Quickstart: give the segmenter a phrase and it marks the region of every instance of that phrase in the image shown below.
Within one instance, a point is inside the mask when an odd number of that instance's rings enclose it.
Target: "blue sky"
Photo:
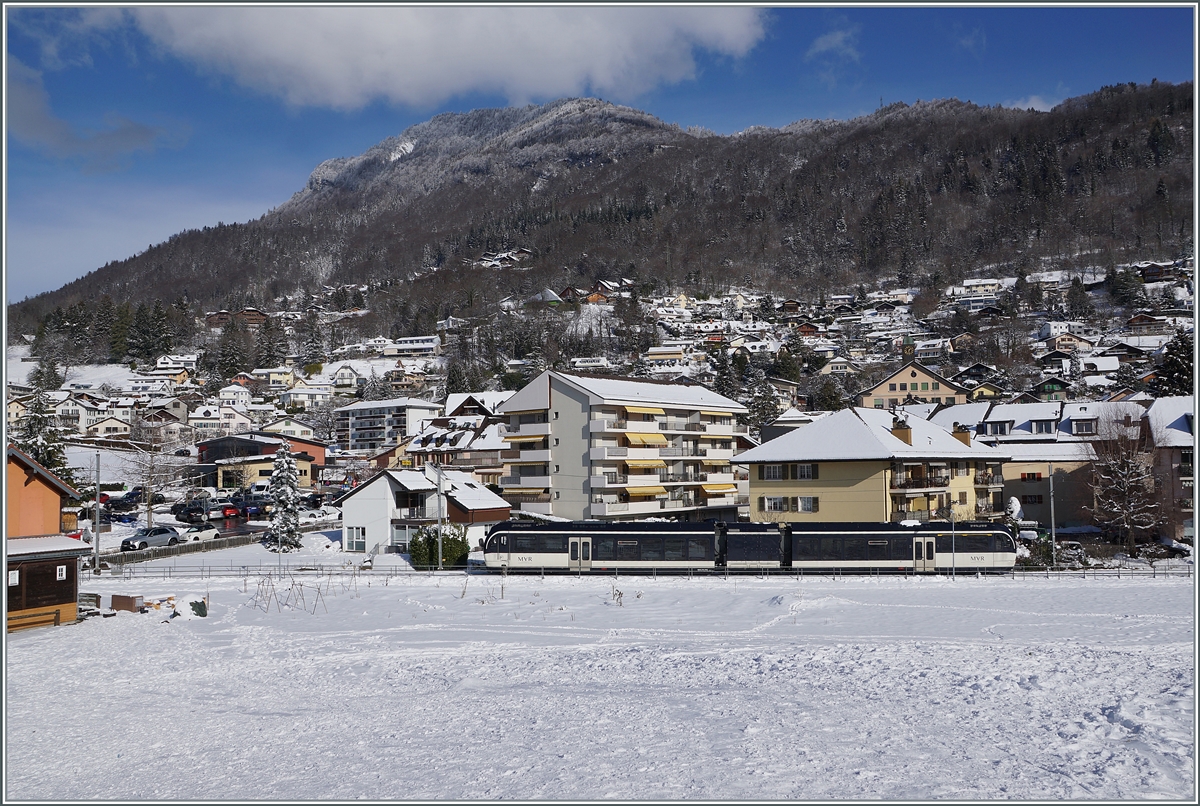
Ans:
[[[885,104],[952,97],[980,104],[1048,109],[1058,102],[1114,83],[1193,80],[1196,26],[1192,6],[1077,7],[663,7],[217,7],[38,8],[6,5],[6,132],[5,277],[9,302],[58,287],[107,263],[131,256],[183,229],[251,220],[288,199],[324,159],[353,155],[440,112],[549,101],[564,96],[594,96],[643,109],[668,122],[732,133],[754,125],[779,126],[804,118],[854,118]]]

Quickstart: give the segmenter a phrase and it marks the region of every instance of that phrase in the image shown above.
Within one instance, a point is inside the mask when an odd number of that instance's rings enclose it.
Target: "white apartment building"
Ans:
[[[364,400],[336,409],[336,437],[338,445],[347,450],[373,450],[388,445],[395,445],[405,437],[416,434],[424,422],[439,415],[442,407],[438,404],[414,398],[403,397],[385,400]]]
[[[737,477],[730,463],[736,451],[736,436],[746,428],[734,423],[734,416],[748,411],[742,405],[702,387],[571,375],[547,370],[502,404],[498,412],[509,419],[501,434],[510,447],[502,453],[506,471],[500,482],[505,498],[517,509],[573,519],[629,520],[653,516],[695,521],[711,518],[736,519],[739,503]]]

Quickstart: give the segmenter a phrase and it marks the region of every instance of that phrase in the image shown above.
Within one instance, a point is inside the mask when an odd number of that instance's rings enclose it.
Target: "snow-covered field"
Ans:
[[[181,577],[183,559],[218,567],[273,565],[275,556],[254,545],[148,564],[149,576],[86,578],[83,589],[110,594],[209,596],[209,617],[128,614],[9,635],[7,649],[5,798],[46,800],[331,799],[889,799],[1181,799],[1194,797],[1194,579],[751,578],[525,577],[387,574],[380,565],[404,562],[382,555],[371,575]],[[305,552],[284,557],[294,567],[347,559],[311,534]]]

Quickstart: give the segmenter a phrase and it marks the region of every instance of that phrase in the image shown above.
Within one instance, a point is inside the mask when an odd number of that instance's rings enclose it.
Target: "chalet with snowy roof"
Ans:
[[[929,520],[951,507],[959,521],[995,517],[1002,508],[1001,485],[993,482],[1008,454],[972,440],[970,431],[962,428],[952,432],[917,417],[870,408],[854,408],[837,411],[820,420],[819,425],[797,428],[738,456],[735,463],[749,467],[750,518],[757,522],[839,522]]]
[[[280,394],[279,399],[280,405],[288,409],[299,408],[306,411],[331,399],[334,393],[331,385],[298,378],[294,386]]]
[[[8,580],[6,599],[8,632],[31,627],[74,623],[77,618],[79,560],[93,551],[91,546],[63,535],[62,510],[65,502],[79,500],[80,493],[16,446],[8,445],[6,453],[5,540]]]
[[[1167,536],[1177,541],[1185,538],[1194,539],[1194,500],[1195,398],[1189,395],[1158,398],[1151,403],[1142,420],[1142,440],[1151,454],[1159,497],[1160,510],[1163,514]]]
[[[491,526],[510,518],[511,506],[466,473],[427,467],[423,471],[405,470],[384,470],[344,495],[335,502],[342,508],[343,551],[362,553],[380,551],[406,553],[413,535],[422,528],[436,525],[440,516],[449,523],[460,524],[466,528],[468,541],[475,545]]]
[[[951,405],[967,403],[969,390],[963,386],[948,379],[915,361],[907,363],[876,385],[857,394],[862,407],[889,408],[900,405],[905,401],[943,403]]]

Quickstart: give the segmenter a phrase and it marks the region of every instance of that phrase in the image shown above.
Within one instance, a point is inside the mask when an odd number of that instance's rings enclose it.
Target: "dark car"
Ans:
[[[169,526],[140,527],[131,537],[122,540],[121,551],[128,551],[145,549],[149,547],[166,546],[172,546],[181,541],[178,531],[173,527]]]
[[[267,496],[247,496],[243,501],[241,510],[241,514],[247,518],[251,518],[265,515],[269,513],[271,508],[271,501]]]

